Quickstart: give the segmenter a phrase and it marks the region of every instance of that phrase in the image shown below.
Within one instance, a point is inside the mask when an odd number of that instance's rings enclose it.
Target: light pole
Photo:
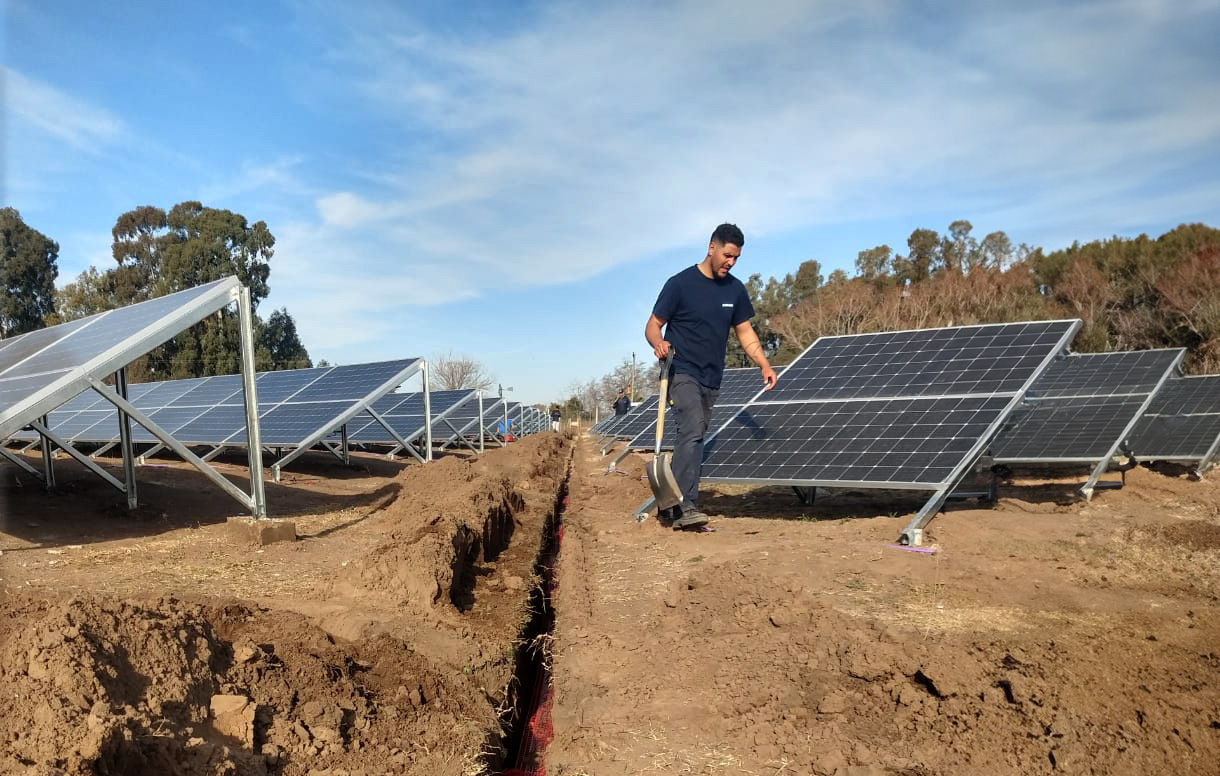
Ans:
[[[632,354],[632,369],[631,376],[630,395],[629,399],[634,404],[636,375],[636,355],[634,351]]]

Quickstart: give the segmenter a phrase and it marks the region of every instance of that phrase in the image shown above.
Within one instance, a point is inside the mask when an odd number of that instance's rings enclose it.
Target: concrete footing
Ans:
[[[265,545],[277,542],[295,541],[297,537],[294,521],[281,519],[256,519],[248,517],[230,517],[226,522],[226,528],[231,538],[236,541],[258,545]]]

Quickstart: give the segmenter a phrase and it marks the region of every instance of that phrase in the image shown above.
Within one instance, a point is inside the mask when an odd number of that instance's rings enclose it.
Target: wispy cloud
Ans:
[[[122,139],[126,132],[124,122],[111,112],[85,99],[68,94],[48,84],[32,79],[9,67],[3,67],[0,71],[4,79],[5,109],[11,121],[22,122],[80,151],[95,152]]]
[[[203,185],[200,195],[205,202],[210,203],[223,201],[262,190],[269,190],[277,197],[283,192],[293,191],[304,186],[297,172],[306,159],[303,154],[293,153],[265,162],[247,160],[240,163],[235,171],[227,172],[223,178]]]
[[[941,228],[958,216],[1045,247],[1187,219],[1220,219],[1220,102],[1210,98],[1220,77],[1220,0],[1032,0],[1022,3],[915,4],[880,0],[778,0],[749,6],[736,0],[630,0],[613,3],[471,3],[456,7],[374,0],[340,6],[320,0],[291,0],[240,19],[200,6],[197,18],[216,35],[168,35],[128,59],[91,33],[100,15],[27,9],[25,25],[56,40],[67,30],[106,68],[69,76],[27,55],[5,70],[10,199],[41,218],[77,261],[99,254],[102,230],[119,211],[144,202],[165,206],[191,197],[268,221],[277,239],[270,305],[288,305],[311,348],[348,357],[436,327],[444,337],[461,334],[465,314],[501,309],[487,302],[522,295],[535,307],[502,324],[486,317],[484,329],[547,318],[569,345],[563,360],[602,358],[587,347],[616,324],[638,343],[637,311],[623,312],[664,277],[658,260],[696,249],[714,223],[732,219],[789,257],[822,234],[837,252],[851,238],[867,248],[876,224]],[[210,107],[196,118],[127,99],[134,72],[184,105]],[[605,297],[612,309],[587,322],[573,295],[539,291],[564,284]],[[55,220],[88,211],[93,221],[55,230]],[[217,45],[228,46],[230,61],[203,68]],[[905,235],[875,237],[900,246]]]
[[[1176,48],[1173,31],[1186,14],[1215,26],[1215,2],[1174,8],[1154,2],[1051,4],[969,11],[949,19],[920,19],[891,3],[772,3],[746,11],[737,3],[692,3],[543,6],[515,27],[460,39],[429,30],[388,6],[335,23],[364,94],[407,134],[429,133],[444,138],[430,158],[403,160],[368,191],[336,191],[318,198],[324,224],[337,230],[344,222],[402,234],[419,263],[462,264],[485,271],[474,284],[575,281],[688,241],[721,219],[732,218],[763,234],[870,213],[874,218],[904,212],[913,197],[928,196],[973,205],[980,191],[1024,189],[1032,199],[1066,186],[1091,199],[1120,177],[1137,179],[1220,141],[1220,103],[1198,99],[1214,82],[1215,66],[1198,68],[1197,51]]]

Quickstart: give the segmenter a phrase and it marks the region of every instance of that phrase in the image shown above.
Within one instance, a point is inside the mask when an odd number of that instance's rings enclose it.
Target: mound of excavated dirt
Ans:
[[[482,561],[495,561],[510,544],[515,528],[513,515],[524,510],[525,500],[510,472],[490,471],[484,462],[447,459],[436,464],[428,473],[431,483],[413,482],[411,491],[392,505],[380,519],[396,524],[385,541],[366,556],[351,563],[335,582],[334,594],[345,596],[360,595],[380,598],[386,605],[408,607],[422,615],[447,602],[458,609],[469,608],[476,564]]]
[[[232,542],[221,525],[201,526],[187,515],[171,515],[191,527],[165,531],[154,538],[138,535],[86,543],[113,519],[110,509],[90,503],[87,480],[74,502],[55,505],[72,519],[59,522],[56,513],[5,515],[7,524],[34,526],[60,542],[38,547],[27,537],[7,538],[0,560],[5,585],[0,615],[0,773],[209,775],[435,773],[478,774],[495,765],[501,743],[500,710],[507,693],[542,531],[567,471],[571,439],[546,433],[472,459],[449,457],[425,466],[408,465],[386,482],[371,477],[364,491],[399,494],[370,501],[349,481],[328,492],[325,479],[297,474],[298,487],[319,489],[315,501],[297,492],[299,542],[256,549]],[[108,585],[107,594],[81,592],[93,579]],[[230,593],[239,582],[254,593],[238,601]],[[167,466],[157,477],[171,484],[176,473]],[[337,500],[338,510],[318,509]]]

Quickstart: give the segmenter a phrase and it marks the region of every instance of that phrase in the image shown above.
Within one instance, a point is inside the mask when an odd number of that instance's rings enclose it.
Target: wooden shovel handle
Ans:
[[[656,426],[655,447],[654,454],[659,455],[661,451],[661,447],[664,430],[664,422],[669,380],[669,373],[675,350],[671,342],[668,352],[661,368],[659,384],[658,405],[658,418]]]

